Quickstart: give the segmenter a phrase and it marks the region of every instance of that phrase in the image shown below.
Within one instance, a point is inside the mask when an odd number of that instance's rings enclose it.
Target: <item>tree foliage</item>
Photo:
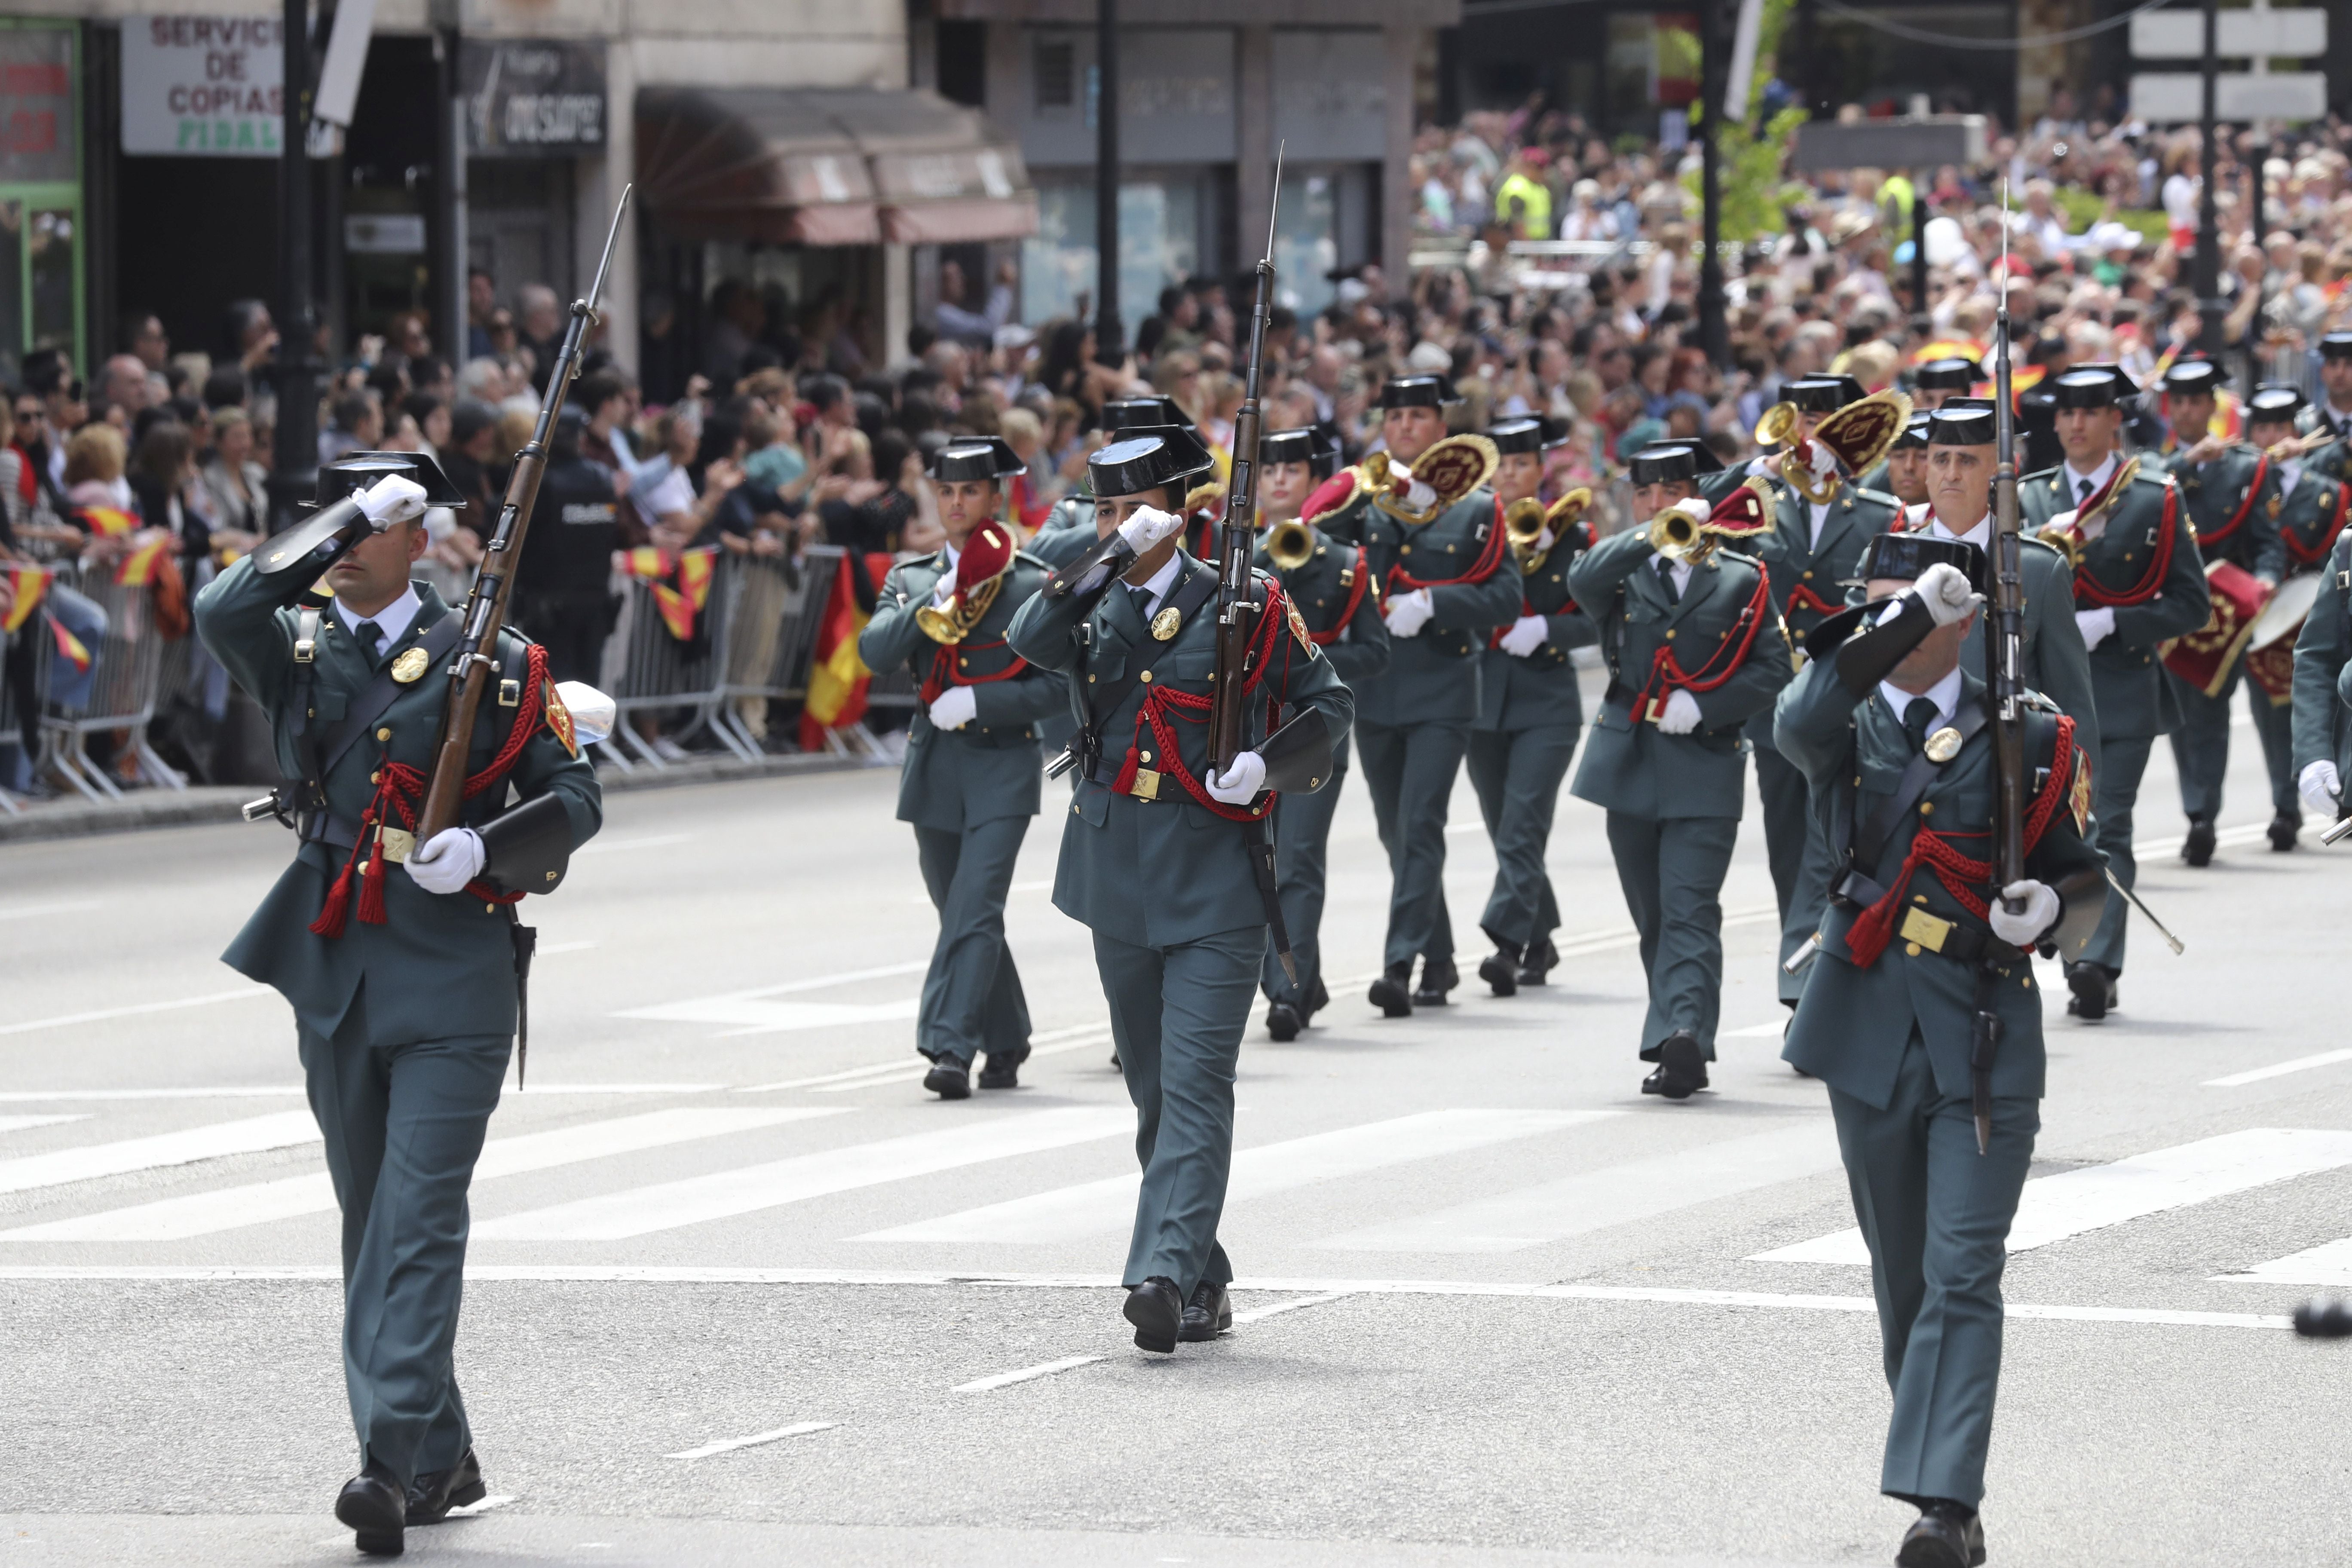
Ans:
[[[1736,122],[1720,119],[1717,126],[1722,238],[1730,243],[1746,243],[1784,232],[1784,170],[1799,126],[1810,117],[1802,106],[1787,106],[1764,117],[1765,90],[1776,74],[1778,47],[1795,10],[1796,0],[1765,0],[1760,22],[1758,51],[1745,114]],[[1682,178],[1693,211],[1697,209],[1700,176],[1695,172]],[[1695,131],[1700,121],[1701,105],[1694,104],[1690,113]]]

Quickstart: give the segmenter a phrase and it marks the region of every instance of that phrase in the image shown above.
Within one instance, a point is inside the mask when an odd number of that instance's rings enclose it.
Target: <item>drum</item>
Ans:
[[[2323,579],[2319,574],[2307,574],[2284,582],[2256,619],[2247,642],[2245,657],[2246,671],[2276,706],[2291,702],[2294,651],[2300,630],[2316,599]]]
[[[2229,561],[2216,561],[2206,568],[2210,610],[2206,626],[2165,646],[2164,663],[2176,675],[2210,698],[2221,694],[2239,657],[2244,649],[2270,595],[2259,579]]]

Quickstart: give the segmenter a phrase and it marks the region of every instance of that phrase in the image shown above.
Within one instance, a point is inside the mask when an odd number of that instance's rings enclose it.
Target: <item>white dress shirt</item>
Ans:
[[[1930,514],[1930,535],[1934,537],[1973,543],[1989,554],[1992,521],[1991,513],[1989,509],[1980,521],[1965,532],[1955,532],[1947,527],[1939,517]]]
[[[1882,679],[1877,693],[1899,724],[1904,723],[1910,703],[1924,696],[1937,705],[1937,715],[1927,728],[1930,734],[1951,722],[1956,713],[1963,685],[1961,670],[1957,666],[1925,692],[1912,693]]]
[[[2078,469],[2068,460],[2063,465],[2070,506],[2079,508],[2087,495],[2095,496],[2106,484],[2117,468],[2117,461],[2112,452],[2096,468],[2086,473]],[[2086,480],[2090,489],[2086,492],[2084,487]]]
[[[396,599],[372,616],[362,616],[356,614],[339,597],[334,602],[335,608],[347,630],[354,630],[362,621],[373,622],[384,634],[375,651],[389,647],[398,641],[422,609],[421,600],[412,584]]]
[[[1180,551],[1172,553],[1170,558],[1141,587],[1147,589],[1150,596],[1143,611],[1143,616],[1147,621],[1162,607],[1182,568],[1183,555]],[[1122,582],[1121,589],[1132,596],[1135,586]]]

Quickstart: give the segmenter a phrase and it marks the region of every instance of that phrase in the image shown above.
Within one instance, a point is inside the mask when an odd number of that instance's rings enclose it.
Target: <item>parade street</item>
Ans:
[[[1725,894],[1724,1040],[1711,1090],[1680,1105],[1638,1095],[1643,983],[1598,809],[1562,795],[1549,862],[1565,910],[1552,984],[1499,1001],[1469,978],[1448,1006],[1387,1022],[1367,1005],[1390,883],[1358,776],[1335,826],[1325,949],[1334,1003],[1296,1044],[1247,1038],[1225,1242],[1238,1271],[1234,1332],[1160,1358],[1133,1348],[1116,1285],[1136,1192],[1133,1131],[1087,933],[1050,903],[1064,786],[1029,832],[1008,918],[1036,1030],[1022,1088],[944,1103],[923,1092],[910,1031],[935,923],[887,773],[856,772],[613,795],[562,897],[525,908],[541,931],[527,1085],[500,1104],[477,1174],[459,1367],[491,1499],[407,1542],[417,1563],[1827,1563],[1880,1562],[1911,1510],[1872,1494],[1888,1405],[1866,1265],[1822,1087],[1780,1064],[1771,892],[1753,802]],[[283,1001],[215,961],[289,854],[278,827],[221,826],[0,848],[8,1007],[0,1036],[0,1563],[345,1563],[352,1544],[325,1510],[352,1460],[338,1357],[337,1218]],[[2350,847],[2271,853],[2258,749],[2241,705],[2215,865],[2185,868],[2170,754],[2160,745],[2140,799],[2141,892],[2189,945],[2176,960],[2136,917],[2119,1012],[2096,1027],[2066,1019],[2055,965],[2045,965],[2052,1079],[2005,1285],[2011,1319],[1984,1519],[2002,1564],[2340,1563],[2352,1347],[2295,1339],[2284,1314],[2316,1289],[2352,1286],[2352,1051],[2341,1026]],[[1466,780],[1454,793],[1446,882],[1457,938],[1471,959],[1492,858]]]

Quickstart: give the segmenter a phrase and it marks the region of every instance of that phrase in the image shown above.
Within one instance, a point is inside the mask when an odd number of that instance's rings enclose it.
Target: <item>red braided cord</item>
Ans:
[[[2246,521],[2268,472],[2270,461],[2268,452],[2263,452],[2258,458],[2257,465],[2238,509],[2228,521],[2211,533],[2198,531],[2197,542],[2201,548],[2220,542],[2232,535]]]
[[[1452,578],[1427,580],[1418,578],[1406,572],[1401,564],[1392,565],[1388,574],[1387,588],[1391,597],[1401,592],[1410,593],[1426,588],[1483,583],[1491,577],[1501,561],[1507,543],[1501,501],[1496,500],[1496,517],[1481,553],[1464,574]]]
[[[1736,647],[1718,647],[1696,673],[1684,671],[1671,644],[1658,648],[1649,673],[1633,708],[1637,718],[1643,713],[1653,693],[1662,689],[1681,689],[1697,694],[1715,689],[1728,681],[1747,658],[1762,625],[1761,610],[1769,605],[1769,576],[1759,569],[1757,585],[1739,615],[1747,627]],[[1727,656],[1720,673],[1706,673]]]
[[[1349,597],[1339,616],[1324,631],[1310,631],[1308,638],[1318,646],[1327,647],[1335,642],[1351,622],[1370,584],[1368,552],[1364,546],[1358,545]]]
[[[2346,525],[2348,506],[2352,506],[2352,485],[2337,483],[2335,512],[2321,542],[2308,551],[2305,550],[2291,532],[2283,533],[2291,560],[2298,566],[2315,565],[2326,557]]]
[[[1015,655],[1007,668],[992,674],[966,678],[961,676],[957,661],[960,650],[966,653],[992,651],[1005,647],[1009,639],[1001,637],[990,642],[941,645],[935,649],[931,666],[919,689],[919,696],[926,707],[951,687],[990,684],[1015,678],[1028,668],[1027,661]]]
[[[1181,748],[1168,711],[1174,709],[1191,722],[1206,722],[1213,697],[1184,692],[1159,684],[1149,689],[1138,711],[1137,731],[1113,787],[1116,793],[1129,793],[1139,763],[1139,733],[1147,725],[1160,751],[1161,774],[1174,777],[1196,802],[1220,816],[1236,822],[1259,821],[1276,797],[1269,795],[1265,807],[1255,812],[1215,800],[1182,763]],[[1269,580],[1267,597],[1251,653],[1252,673],[1244,679],[1244,694],[1260,687],[1269,670],[1274,644],[1287,618],[1284,606],[1285,596],[1277,582]],[[1269,723],[1275,711],[1269,698]]]
[[[2131,587],[2120,591],[2105,589],[2084,566],[2075,570],[2075,593],[2078,604],[2086,603],[2095,607],[2128,607],[2146,604],[2159,593],[2174,555],[2179,491],[2175,484],[2165,485],[2165,503],[2158,541],[2149,566]]]

